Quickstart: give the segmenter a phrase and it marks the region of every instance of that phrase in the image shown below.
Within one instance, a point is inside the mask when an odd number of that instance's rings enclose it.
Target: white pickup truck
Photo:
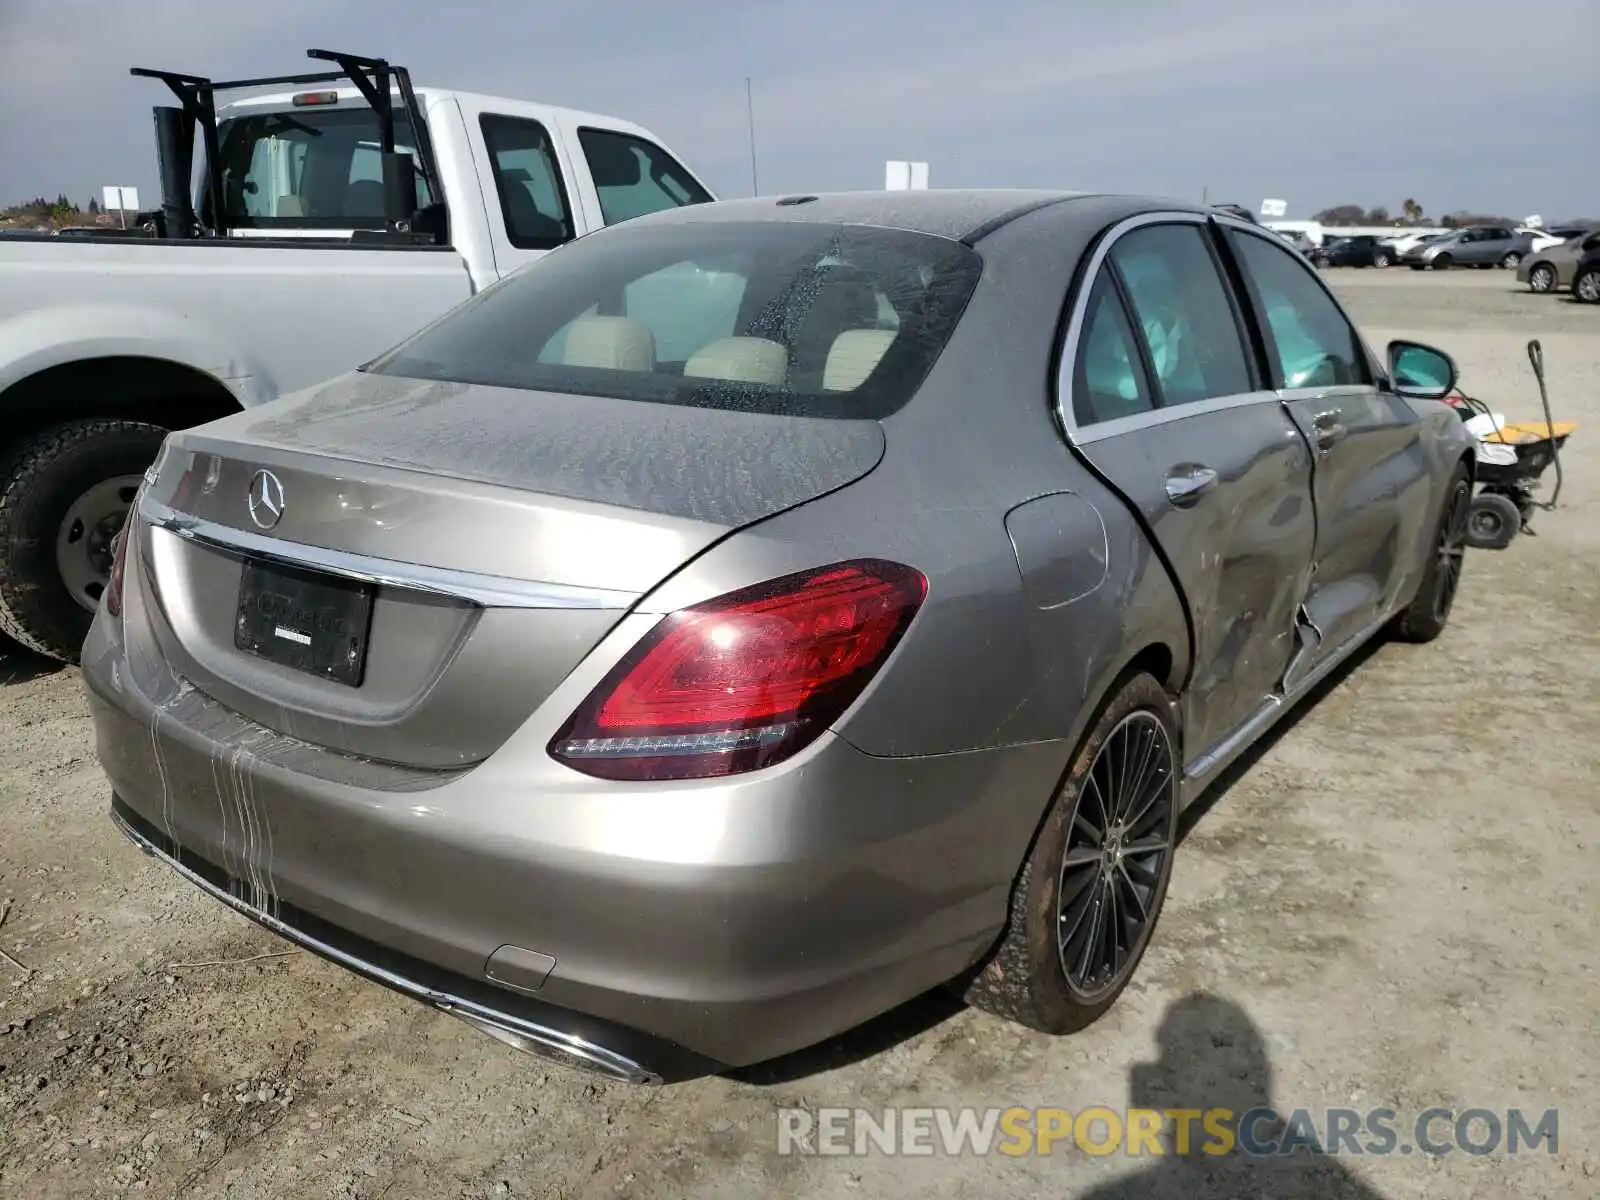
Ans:
[[[411,84],[408,72],[380,60],[312,50],[339,69],[316,74],[221,82],[163,72],[134,71],[164,81],[181,103],[155,110],[164,199],[154,236],[0,238],[0,632],[52,658],[74,661],[108,577],[112,544],[136,487],[168,431],[198,424],[321,381],[367,361],[517,267],[593,229],[658,209],[709,201],[712,193],[660,140],[641,126],[595,114]],[[255,95],[216,109],[217,92],[285,86],[298,90]]]

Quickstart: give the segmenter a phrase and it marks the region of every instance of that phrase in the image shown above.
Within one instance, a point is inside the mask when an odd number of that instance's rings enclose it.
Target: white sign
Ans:
[[[1269,218],[1281,218],[1286,216],[1287,210],[1287,201],[1282,199],[1263,199],[1260,208],[1260,215]]]
[[[890,161],[886,165],[885,188],[890,191],[901,190],[924,190],[928,189],[929,173],[928,162]]]
[[[1541,215],[1536,214],[1525,217],[1523,221],[1523,225],[1528,228],[1537,229],[1543,228],[1544,222]]]
[[[131,187],[119,187],[109,186],[103,188],[103,208],[107,211],[137,211],[139,207],[137,188]]]

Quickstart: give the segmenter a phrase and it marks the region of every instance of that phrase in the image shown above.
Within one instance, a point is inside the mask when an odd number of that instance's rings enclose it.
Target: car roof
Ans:
[[[627,224],[661,224],[769,220],[883,227],[972,242],[1028,213],[1059,204],[1083,205],[1085,219],[1095,219],[1109,201],[1117,207],[1205,213],[1211,210],[1183,201],[1057,190],[998,189],[929,189],[925,190],[812,193],[745,198],[665,210],[634,219]]]

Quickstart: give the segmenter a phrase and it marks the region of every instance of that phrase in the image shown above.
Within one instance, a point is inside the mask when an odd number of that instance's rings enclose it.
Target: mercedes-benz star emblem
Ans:
[[[273,472],[263,469],[257,471],[251,479],[248,495],[248,511],[253,522],[262,530],[271,530],[280,522],[284,509],[284,491],[281,482]]]

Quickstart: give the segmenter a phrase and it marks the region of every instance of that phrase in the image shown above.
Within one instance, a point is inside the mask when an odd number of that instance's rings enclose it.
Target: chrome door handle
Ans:
[[[1175,507],[1182,508],[1190,507],[1197,503],[1203,495],[1214,487],[1218,479],[1217,472],[1211,468],[1196,464],[1174,468],[1165,481],[1165,491],[1170,503]]]
[[[1348,428],[1341,422],[1342,410],[1332,409],[1315,414],[1312,421],[1315,432],[1315,440],[1319,449],[1327,450],[1346,436]]]

